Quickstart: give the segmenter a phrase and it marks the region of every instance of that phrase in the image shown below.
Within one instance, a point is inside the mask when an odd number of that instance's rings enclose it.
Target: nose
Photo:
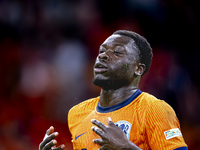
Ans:
[[[100,60],[104,60],[108,61],[109,59],[109,57],[107,53],[105,52],[101,53],[100,53],[98,57]]]

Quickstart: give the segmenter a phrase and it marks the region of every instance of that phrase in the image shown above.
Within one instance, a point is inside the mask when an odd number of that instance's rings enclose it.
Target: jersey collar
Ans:
[[[98,104],[96,108],[97,112],[103,113],[107,113],[110,112],[115,111],[129,104],[135,99],[143,92],[138,89],[133,95],[124,101],[116,105],[109,107],[104,107],[100,106],[100,102],[99,100]]]

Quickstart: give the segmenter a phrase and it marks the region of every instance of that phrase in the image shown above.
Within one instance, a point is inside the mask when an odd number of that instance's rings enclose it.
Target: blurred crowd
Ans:
[[[42,140],[47,129],[52,125],[60,134],[57,141],[66,145],[66,149],[72,150],[71,140],[71,136],[68,130],[67,121],[67,114],[70,108],[79,103],[89,98],[95,97],[99,95],[100,89],[92,84],[93,74],[93,66],[100,44],[110,35],[116,30],[123,29],[134,31],[146,37],[152,46],[154,55],[152,65],[149,72],[144,75],[141,81],[140,90],[153,94],[158,98],[164,100],[174,108],[179,119],[184,137],[189,149],[196,150],[200,150],[200,64],[200,46],[199,41],[200,11],[198,7],[198,1],[192,0],[78,0],[0,0],[0,150],[20,150],[24,149],[37,150],[39,144]]]

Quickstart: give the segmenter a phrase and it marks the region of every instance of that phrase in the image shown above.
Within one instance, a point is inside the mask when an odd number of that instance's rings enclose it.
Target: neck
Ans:
[[[108,107],[116,105],[122,102],[127,99],[137,91],[138,87],[139,86],[126,86],[116,89],[104,90],[106,89],[101,89],[100,98],[100,105],[103,107]]]

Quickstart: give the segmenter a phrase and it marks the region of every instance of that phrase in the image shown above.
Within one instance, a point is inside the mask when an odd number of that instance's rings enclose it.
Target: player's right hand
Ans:
[[[52,125],[46,132],[45,136],[43,140],[40,144],[39,146],[39,150],[64,150],[65,146],[64,144],[63,146],[63,144],[57,147],[56,148],[57,141],[54,139],[58,136],[58,132],[54,132],[54,128]]]

